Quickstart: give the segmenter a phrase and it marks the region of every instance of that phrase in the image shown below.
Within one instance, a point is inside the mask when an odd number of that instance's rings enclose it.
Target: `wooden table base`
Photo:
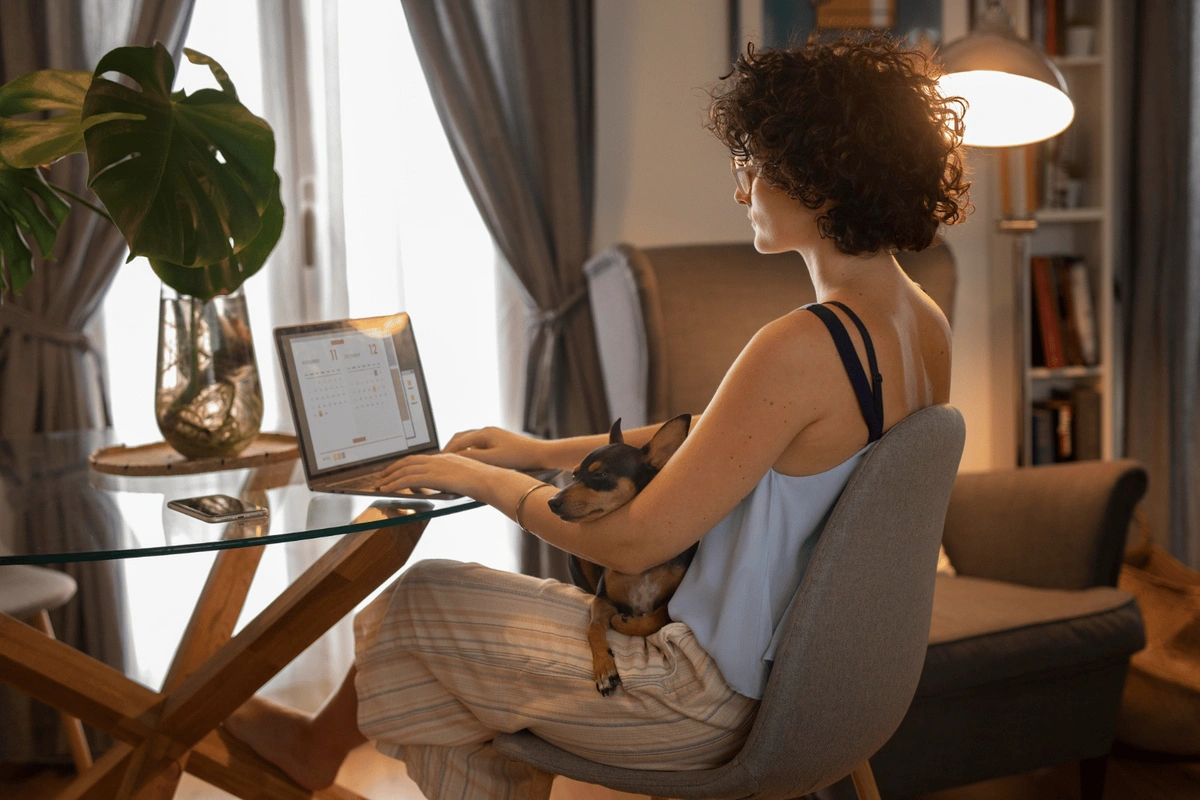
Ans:
[[[172,796],[183,770],[245,800],[354,800],[360,796],[338,785],[312,794],[219,727],[221,722],[291,661],[404,565],[428,522],[420,521],[344,536],[236,636],[231,635],[262,553],[261,546],[219,551],[160,693],[147,688],[108,666],[8,616],[0,613],[0,679],[25,693],[113,735],[119,742],[59,795],[59,800],[166,800]]]

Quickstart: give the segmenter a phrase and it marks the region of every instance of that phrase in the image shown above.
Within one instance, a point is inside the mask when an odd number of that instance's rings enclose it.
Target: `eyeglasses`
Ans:
[[[750,163],[741,163],[735,159],[732,163],[732,172],[739,191],[745,194],[750,194],[754,178],[757,176],[757,165]]]

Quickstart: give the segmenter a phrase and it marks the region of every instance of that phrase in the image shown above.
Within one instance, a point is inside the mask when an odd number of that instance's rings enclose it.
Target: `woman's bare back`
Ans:
[[[913,281],[903,278],[894,288],[851,296],[833,296],[828,299],[841,301],[860,317],[872,340],[882,380],[885,431],[907,416],[927,406],[949,402],[951,339],[948,321],[936,305]],[[867,443],[867,428],[849,379],[839,366],[839,374],[832,375],[819,418],[801,431],[772,466],[780,474],[801,476],[820,473],[841,464]],[[846,327],[863,367],[867,371],[866,349],[855,325],[836,306],[829,306]],[[792,314],[806,314],[811,312],[797,311]],[[827,346],[834,347],[830,336]]]

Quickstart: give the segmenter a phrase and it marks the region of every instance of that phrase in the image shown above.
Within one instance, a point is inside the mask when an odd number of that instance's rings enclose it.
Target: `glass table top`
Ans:
[[[299,460],[251,469],[158,477],[112,476],[90,469],[86,459],[93,450],[114,443],[110,431],[97,430],[44,434],[0,440],[0,565],[81,562],[198,552],[318,538],[403,524],[462,512],[483,506],[475,500],[391,499],[311,492],[307,487]],[[167,508],[168,501],[218,493],[237,497],[268,509],[268,517],[229,523],[209,523]]]

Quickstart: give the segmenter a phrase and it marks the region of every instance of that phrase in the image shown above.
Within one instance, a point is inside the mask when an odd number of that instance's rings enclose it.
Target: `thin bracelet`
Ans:
[[[550,484],[544,483],[540,483],[528,488],[517,502],[514,514],[514,518],[520,529],[525,532],[534,535],[529,529],[525,527],[521,520],[520,516],[522,507],[528,497],[536,490],[542,488],[551,486]]]

